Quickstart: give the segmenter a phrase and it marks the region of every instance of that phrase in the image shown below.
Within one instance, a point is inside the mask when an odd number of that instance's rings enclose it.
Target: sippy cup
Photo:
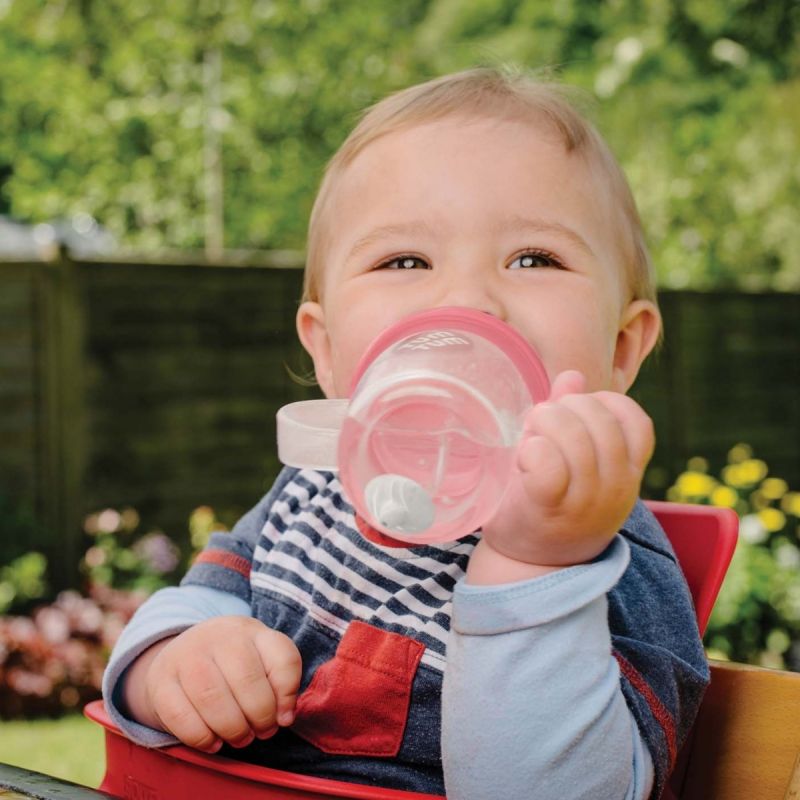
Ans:
[[[531,346],[514,329],[493,316],[468,308],[435,308],[407,317],[383,331],[364,354],[356,370],[350,400],[316,400],[293,403],[278,411],[278,457],[285,465],[337,471],[347,498],[369,525],[395,539],[416,544],[452,541],[475,531],[496,512],[509,481],[526,411],[549,395],[549,382],[542,363]]]

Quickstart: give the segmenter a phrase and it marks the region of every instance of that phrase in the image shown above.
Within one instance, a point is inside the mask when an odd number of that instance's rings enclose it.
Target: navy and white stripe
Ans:
[[[332,474],[306,470],[296,474],[275,499],[254,548],[251,582],[254,591],[268,592],[306,609],[306,613],[319,624],[341,636],[351,621],[360,620],[384,629],[412,637],[426,646],[422,662],[437,670],[443,670],[450,619],[453,587],[464,573],[469,556],[477,540],[474,536],[442,547],[391,548],[379,546],[364,539],[357,529],[352,508],[342,500],[340,482]]]

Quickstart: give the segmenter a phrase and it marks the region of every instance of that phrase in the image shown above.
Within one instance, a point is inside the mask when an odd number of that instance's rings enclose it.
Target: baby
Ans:
[[[689,593],[665,536],[636,495],[653,446],[652,422],[626,394],[661,331],[651,269],[633,199],[619,167],[599,135],[555,85],[484,68],[432,80],[391,96],[368,111],[328,166],[311,218],[304,300],[297,313],[297,329],[326,397],[346,397],[357,362],[378,333],[412,312],[446,306],[469,307],[497,316],[519,331],[539,352],[552,383],[551,397],[531,409],[500,511],[479,531],[444,546],[395,547],[360,527],[334,473],[286,468],[266,497],[228,534],[215,534],[179,586],[160,591],[141,608],[118,642],[105,677],[105,697],[113,718],[131,738],[151,747],[182,741],[207,752],[233,747],[243,759],[299,772],[462,798],[643,798],[659,796],[697,711],[708,674]]]

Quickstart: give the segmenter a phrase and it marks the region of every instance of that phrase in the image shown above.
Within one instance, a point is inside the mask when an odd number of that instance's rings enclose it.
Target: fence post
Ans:
[[[81,287],[79,266],[63,255],[58,260],[45,264],[38,270],[37,305],[38,372],[39,460],[40,466],[37,490],[39,517],[47,533],[49,572],[54,589],[77,586],[82,529],[81,529],[87,448],[84,370],[85,357],[86,307]]]

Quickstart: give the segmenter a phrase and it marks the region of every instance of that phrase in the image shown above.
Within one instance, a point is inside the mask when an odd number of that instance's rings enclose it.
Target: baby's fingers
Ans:
[[[568,491],[572,496],[577,492],[582,497],[588,490],[585,485],[597,475],[598,461],[596,448],[584,419],[568,404],[572,401],[582,402],[588,399],[589,395],[568,395],[556,402],[541,403],[531,409],[525,419],[525,434],[530,438],[523,442],[524,461],[520,461],[520,468],[530,473],[532,478],[541,483],[543,488],[559,489],[560,496],[552,495],[558,503]],[[535,456],[546,456],[546,461],[538,463],[531,448],[536,449]],[[538,438],[546,440],[547,444],[537,442]]]
[[[571,411],[580,422],[583,430],[594,451],[594,473],[599,480],[613,483],[627,475],[631,468],[627,442],[620,421],[611,409],[595,394],[568,395],[561,401],[563,406]],[[591,462],[585,458],[584,463],[587,467]],[[584,475],[592,474],[584,471]],[[580,426],[575,427],[580,430]]]
[[[620,393],[603,391],[597,394],[598,398],[618,420],[621,432],[624,437],[629,462],[637,471],[643,471],[651,457],[655,446],[655,436],[653,422],[643,409],[633,400],[629,397]]]
[[[545,508],[553,508],[561,503],[569,490],[570,482],[570,468],[562,452],[555,442],[543,435],[531,435],[520,444],[517,454],[517,465],[520,472],[527,473],[526,488],[529,499]]]
[[[266,675],[274,696],[276,720],[279,726],[290,726],[294,720],[295,708],[302,672],[301,656],[294,642],[284,634],[265,627],[252,641],[260,654]]]
[[[554,402],[569,394],[580,394],[585,392],[586,388],[586,378],[582,373],[576,370],[567,370],[558,374],[553,381],[548,399],[548,402]]]
[[[151,706],[162,728],[186,744],[200,750],[213,753],[221,747],[222,741],[208,726],[186,695],[178,680],[176,678],[162,681],[152,693]]]
[[[243,636],[229,647],[215,652],[215,660],[225,678],[229,688],[249,726],[250,733],[236,744],[242,746],[249,743],[253,735],[259,738],[267,738],[277,732],[275,698],[262,661],[261,655],[251,638]]]
[[[251,728],[220,667],[213,659],[205,658],[191,664],[185,663],[178,668],[178,679],[185,694],[206,725],[222,740],[234,746],[243,746],[252,741],[253,735]]]

